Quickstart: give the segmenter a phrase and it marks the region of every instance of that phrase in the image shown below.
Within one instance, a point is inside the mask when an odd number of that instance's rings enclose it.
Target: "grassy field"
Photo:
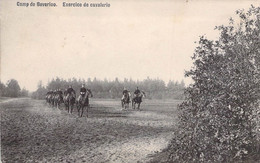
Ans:
[[[78,118],[75,108],[73,114],[68,114],[63,107],[60,109],[49,107],[44,101],[28,99],[20,99],[10,100],[6,102],[0,102],[1,124],[1,158],[2,162],[99,162],[148,162],[153,154],[157,153],[166,147],[174,131],[176,120],[176,107],[181,101],[146,100],[142,103],[140,111],[132,110],[123,111],[120,106],[120,101],[104,99],[90,99],[91,106],[88,119],[85,112],[82,118]]]
[[[0,102],[6,101],[7,100],[12,98],[6,97],[0,97]]]

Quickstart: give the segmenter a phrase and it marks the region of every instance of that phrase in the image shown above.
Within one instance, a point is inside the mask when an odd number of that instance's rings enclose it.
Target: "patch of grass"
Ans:
[[[6,101],[7,100],[12,98],[9,97],[0,97],[0,102]]]
[[[110,161],[110,157],[106,158],[107,155],[114,155],[120,159],[120,150],[115,153],[109,153],[117,147],[113,144],[121,144],[133,142],[138,139],[149,143],[150,138],[156,138],[165,133],[169,134],[174,131],[174,122],[176,115],[175,111],[177,103],[164,105],[158,102],[147,102],[142,105],[142,111],[121,111],[120,102],[111,100],[106,100],[90,101],[91,107],[89,110],[89,116],[87,119],[85,111],[82,118],[78,118],[76,109],[74,109],[73,115],[68,114],[62,105],[61,110],[52,108],[44,104],[45,102],[40,100],[23,99],[2,104],[1,105],[3,109],[0,110],[1,116],[1,123],[2,159],[5,161],[16,162],[36,162],[41,161],[52,162],[71,161],[69,162],[82,161],[93,162],[92,158],[100,159],[95,162]],[[97,150],[102,146],[107,147],[108,151],[102,151],[99,157],[93,151]],[[140,148],[146,148],[137,144],[133,146],[132,150],[140,150]],[[74,151],[83,151],[81,158]],[[144,155],[140,154],[135,156],[146,157],[147,152]]]

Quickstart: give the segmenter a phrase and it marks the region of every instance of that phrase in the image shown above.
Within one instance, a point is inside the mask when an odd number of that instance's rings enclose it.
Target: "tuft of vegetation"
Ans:
[[[198,46],[195,50],[193,58],[194,62],[194,67],[189,71],[185,75],[190,77],[194,80],[194,84],[190,85],[185,91],[186,98],[179,108],[180,113],[179,118],[178,128],[168,148],[164,151],[169,157],[167,162],[259,162],[260,136],[260,44],[260,7],[251,6],[248,11],[240,10],[236,11],[237,16],[239,17],[238,22],[231,18],[228,26],[221,25],[215,28],[220,32],[219,39],[215,41],[209,40],[203,36],[199,39]]]

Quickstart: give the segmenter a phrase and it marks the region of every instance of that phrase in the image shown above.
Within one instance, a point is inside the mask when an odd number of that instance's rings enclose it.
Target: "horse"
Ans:
[[[64,100],[64,102],[66,109],[69,111],[67,112],[72,114],[73,109],[75,102],[75,97],[72,93],[68,93],[65,97]]]
[[[78,111],[78,116],[80,117],[84,116],[83,115],[84,108],[87,108],[87,117],[88,117],[89,101],[89,96],[92,97],[93,97],[93,95],[91,91],[92,90],[87,90],[86,94],[84,95],[86,96],[79,95],[79,97],[76,102],[77,107]]]
[[[132,100],[132,108],[135,109],[136,108],[135,105],[138,104],[137,107],[137,109],[141,110],[140,109],[140,105],[142,101],[142,98],[145,97],[145,93],[142,91],[141,90],[140,94],[136,95]]]
[[[50,103],[49,102],[48,100],[49,94],[46,94],[45,96],[46,104]]]
[[[47,94],[45,97],[46,101],[46,104],[50,104],[49,105],[51,104],[50,99],[51,94]]]
[[[51,94],[49,98],[50,104],[53,108],[55,105],[54,101],[55,103],[55,94]]]
[[[54,98],[54,102],[56,107],[59,109],[60,104],[63,103],[63,98],[62,94],[56,94]]]
[[[122,108],[126,110],[129,106],[130,100],[130,93],[124,93],[123,95],[123,99],[121,100]]]
[[[49,94],[47,98],[48,102],[48,103],[51,107],[52,103],[52,94]]]

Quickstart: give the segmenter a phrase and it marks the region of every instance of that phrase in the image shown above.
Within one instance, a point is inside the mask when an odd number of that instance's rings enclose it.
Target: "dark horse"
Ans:
[[[57,108],[59,108],[60,104],[63,103],[63,98],[62,94],[56,94],[54,98],[54,103]]]
[[[51,105],[51,97],[52,95],[51,94],[47,94],[46,97],[46,103],[50,105]]]
[[[123,109],[127,109],[129,106],[130,101],[130,97],[129,93],[124,93],[123,95],[123,99],[121,101],[122,107]]]
[[[55,102],[54,104],[55,94],[51,94],[50,99],[50,104],[53,108],[55,104]]]
[[[46,104],[50,103],[48,101],[49,94],[46,94],[45,98],[46,102]]]
[[[72,114],[73,109],[75,102],[75,95],[74,97],[73,93],[69,93],[65,96],[64,101],[64,102],[66,109],[69,111],[67,112]]]
[[[80,95],[77,101],[76,102],[77,107],[78,111],[78,116],[81,117],[82,117],[84,109],[85,108],[87,108],[87,117],[88,117],[89,101],[89,96],[92,97],[93,97],[93,95],[91,91],[92,90],[87,90],[86,94],[84,95],[86,96]]]
[[[141,90],[140,94],[136,95],[132,100],[132,108],[135,109],[135,105],[137,104],[137,106],[138,104],[137,109],[140,109],[140,105],[142,101],[142,98],[145,97],[145,93],[142,91]]]

